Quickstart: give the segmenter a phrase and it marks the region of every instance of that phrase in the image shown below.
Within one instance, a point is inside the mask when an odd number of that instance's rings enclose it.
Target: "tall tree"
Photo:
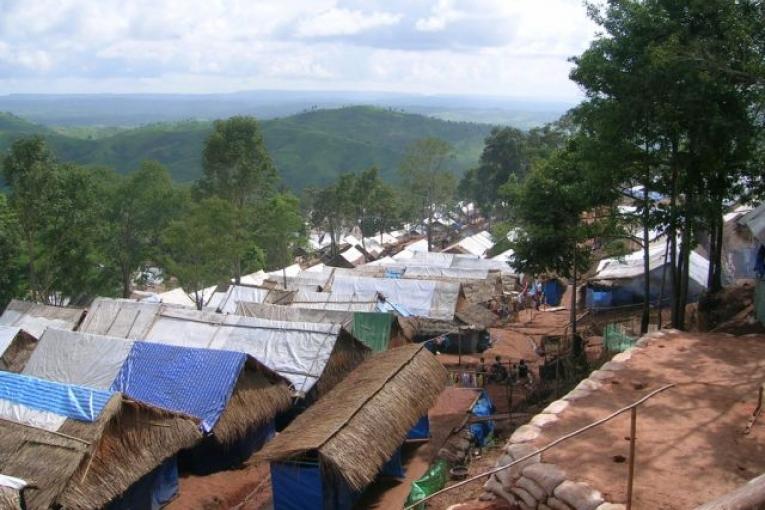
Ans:
[[[401,163],[399,169],[402,188],[402,195],[412,206],[418,222],[427,219],[426,227],[428,246],[428,251],[432,250],[433,242],[433,224],[437,211],[445,210],[454,197],[456,189],[456,180],[454,175],[449,172],[446,165],[453,153],[452,147],[445,141],[434,138],[426,138],[417,141],[409,146]]]
[[[324,188],[309,191],[311,206],[310,215],[312,226],[323,229],[330,235],[331,247],[331,255],[337,255],[337,245],[343,229],[353,224],[356,209],[353,196],[356,179],[353,174],[342,174],[335,183]]]
[[[195,188],[200,196],[217,196],[229,201],[237,210],[237,222],[234,226],[234,233],[240,242],[246,243],[249,235],[247,230],[248,220],[252,217],[253,208],[272,195],[277,178],[277,173],[265,146],[258,122],[252,117],[237,116],[226,120],[215,122],[213,131],[206,141],[203,153],[203,175],[197,183]],[[235,278],[238,283],[242,273],[242,260],[236,260],[234,267]]]
[[[0,273],[0,310],[4,309],[10,299],[21,295],[24,276],[22,253],[20,247],[21,241],[19,224],[15,214],[8,205],[4,194],[0,193],[0,265],[3,269]]]
[[[235,234],[235,227],[238,221],[236,208],[229,202],[220,198],[212,197],[193,204],[187,212],[179,218],[171,221],[161,236],[165,264],[170,274],[176,277],[185,290],[195,296],[195,302],[200,310],[203,304],[201,290],[207,286],[227,283],[234,264],[241,260],[251,247],[244,244]]]
[[[393,202],[395,198],[392,188],[383,182],[376,167],[371,167],[354,177],[352,184],[352,197],[356,224],[358,224],[362,233],[362,247],[366,250],[365,238],[370,236],[377,232],[382,232],[392,216],[391,211],[395,206]]]
[[[151,259],[157,259],[159,242],[162,233],[172,218],[178,217],[184,204],[179,191],[175,189],[167,169],[158,163],[146,161],[137,170],[119,180],[110,190],[107,220],[110,225],[108,244],[109,248],[108,252],[119,272],[123,297],[129,297],[131,289],[131,276],[141,264]]]
[[[42,137],[20,139],[13,144],[3,163],[3,175],[10,188],[9,203],[19,221],[22,245],[26,262],[26,276],[32,299],[46,303],[61,304],[68,301],[79,302],[97,294],[110,292],[111,282],[103,266],[103,254],[99,252],[103,212],[92,172],[70,165],[58,165]]]
[[[299,201],[294,195],[283,193],[274,196],[260,206],[256,215],[257,221],[254,226],[257,245],[266,248],[266,264],[269,269],[281,268],[290,265],[294,259],[295,250],[306,244],[305,223],[301,213]]]

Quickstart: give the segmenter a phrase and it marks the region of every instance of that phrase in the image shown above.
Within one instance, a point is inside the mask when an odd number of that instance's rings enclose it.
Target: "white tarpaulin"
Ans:
[[[614,258],[601,260],[598,266],[598,271],[590,280],[611,280],[630,279],[643,276],[644,271],[643,250],[638,250],[620,259]],[[689,277],[701,286],[706,287],[709,264],[707,259],[694,251],[690,252]],[[649,249],[649,267],[652,272],[665,264],[664,259],[666,251],[666,245],[663,241],[652,245]]]
[[[2,356],[11,344],[18,334],[21,328],[10,326],[4,326],[0,325],[0,356]]]
[[[189,296],[183,288],[178,288],[158,294],[157,295],[161,303],[172,304],[180,306],[195,307],[195,303]]]
[[[488,271],[483,269],[444,268],[421,266],[406,266],[403,277],[409,279],[415,278],[420,279],[440,279],[442,278],[464,280],[486,280],[488,277]]]
[[[246,353],[269,368],[281,374],[293,384],[298,392],[308,392],[320,377],[329,359],[340,331],[339,325],[274,321],[161,305],[150,305],[103,298],[94,303],[98,305],[90,321],[83,324],[85,332],[101,334],[181,346],[219,349]],[[131,315],[132,309],[137,306],[143,307],[140,328],[118,328],[122,334],[116,334],[108,327],[114,320],[114,316]],[[142,334],[136,336],[128,336],[140,329]],[[149,307],[153,307],[153,314],[148,318]],[[100,331],[92,331],[91,327]]]
[[[249,317],[255,317],[270,320],[292,322],[312,322],[338,324],[345,326],[349,325],[353,319],[354,312],[300,307],[256,303],[238,302],[237,315]]]
[[[102,389],[109,389],[117,376],[133,345],[132,341],[119,338],[48,328],[43,334],[22,373],[31,376],[63,383]]]
[[[168,306],[155,303],[140,303],[128,300],[97,298],[90,307],[79,331],[101,335],[105,335],[123,338],[140,339],[146,335],[152,322],[162,306]]]
[[[266,288],[235,285],[231,285],[225,294],[219,302],[211,303],[207,308],[218,310],[224,313],[236,313],[236,303],[240,301],[263,303],[271,290]]]
[[[292,301],[291,306],[301,308],[343,311],[356,311],[363,312],[376,310],[379,297],[376,292],[367,292],[355,294],[342,294],[335,292],[314,292],[301,290],[296,293]]]
[[[34,409],[22,404],[3,399],[0,399],[0,419],[17,423],[54,432],[61,428],[67,418],[66,417],[49,411],[43,411]]]
[[[460,285],[456,283],[427,280],[415,280],[342,276],[335,276],[332,288],[333,293],[344,294],[363,294],[378,293],[387,300],[406,309],[412,315],[436,319],[453,320],[459,293]]]
[[[297,391],[307,393],[320,377],[329,359],[340,331],[340,326],[330,324],[281,322],[233,315],[224,315],[177,309],[163,311],[156,320],[145,340],[184,346],[208,348],[246,353],[271,369],[279,373],[291,382]]]
[[[0,487],[4,487],[19,491],[23,490],[28,484],[26,481],[19,478],[14,477],[0,474]]]
[[[36,338],[41,336],[46,327],[55,327],[63,329],[73,330],[79,322],[83,313],[82,309],[60,307],[38,304],[22,301],[12,300],[0,318],[0,325],[15,326],[24,330]]]
[[[765,202],[753,210],[749,212],[740,219],[739,222],[747,226],[750,230],[755,238],[757,238],[760,243],[765,244]]]

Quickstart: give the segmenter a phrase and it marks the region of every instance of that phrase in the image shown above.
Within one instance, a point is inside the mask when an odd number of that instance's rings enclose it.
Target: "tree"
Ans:
[[[92,172],[75,166],[58,164],[42,138],[34,137],[15,141],[3,162],[3,175],[10,188],[9,203],[19,222],[21,240],[26,264],[26,277],[32,299],[46,303],[83,302],[94,295],[110,293],[112,281],[108,272],[104,268],[100,245],[103,211]]]
[[[447,170],[446,164],[452,155],[452,147],[445,141],[434,138],[427,138],[416,141],[409,146],[400,165],[399,171],[402,188],[402,195],[411,205],[413,209],[413,219],[419,222],[427,218],[426,232],[427,230],[428,250],[431,251],[433,243],[432,226],[437,211],[445,209],[453,198],[456,188],[456,180],[453,174]]]
[[[0,193],[0,265],[3,269],[0,273],[0,310],[4,309],[11,299],[21,295],[24,276],[23,261],[22,261],[20,229],[17,218],[8,205],[4,194]]]
[[[336,183],[321,189],[307,190],[312,207],[310,213],[311,223],[314,227],[324,229],[330,236],[331,246],[330,250],[333,256],[337,254],[337,248],[338,238],[344,228],[354,222],[355,207],[353,196],[356,177],[352,174],[343,174],[337,179]]]
[[[355,223],[359,225],[362,233],[362,247],[366,250],[365,238],[373,235],[377,232],[382,232],[388,225],[393,216],[392,212],[395,208],[395,196],[392,188],[382,181],[379,176],[379,170],[375,167],[371,167],[354,177],[351,186],[351,190],[355,214]]]
[[[758,0],[688,2],[684,0],[627,0],[609,3],[602,8],[590,5],[591,16],[604,30],[580,57],[573,59],[576,66],[570,77],[585,88],[588,99],[585,106],[589,111],[591,133],[624,151],[617,159],[625,183],[631,180],[643,183],[644,194],[641,199],[644,233],[655,217],[669,236],[673,298],[672,326],[683,329],[688,286],[690,252],[696,244],[696,233],[705,229],[709,231],[711,258],[709,282],[713,290],[720,286],[722,209],[725,200],[738,198],[737,184],[745,180],[751,169],[758,123],[763,119],[756,106],[762,99],[762,82],[755,78],[762,70],[762,54],[765,25],[762,2]],[[669,197],[668,204],[652,213],[648,198],[651,188],[661,190]],[[646,256],[644,271],[649,270]]]
[[[248,219],[252,217],[254,208],[272,195],[277,177],[276,171],[266,149],[259,125],[254,118],[237,116],[224,121],[215,121],[213,133],[206,140],[203,152],[203,175],[195,186],[198,195],[206,197],[215,196],[228,200],[237,210],[237,222],[232,231],[241,243],[247,242],[247,231]],[[236,260],[233,273],[238,284],[242,272],[242,260]]]
[[[148,260],[159,258],[158,248],[161,234],[167,226],[170,220],[178,216],[184,204],[180,191],[175,188],[167,169],[158,163],[148,161],[141,164],[138,170],[120,179],[107,190],[109,200],[107,221],[109,222],[108,253],[119,273],[123,297],[130,297],[131,276],[140,265]]]
[[[295,250],[305,245],[306,240],[304,220],[300,211],[299,201],[295,196],[288,193],[283,193],[274,196],[260,207],[256,216],[258,220],[255,226],[255,238],[257,245],[266,247],[266,265],[271,269],[286,267],[292,263]]]
[[[170,274],[176,277],[185,290],[194,295],[197,306],[200,310],[203,303],[201,290],[208,286],[227,282],[233,267],[252,247],[242,243],[234,231],[238,221],[236,208],[229,202],[220,198],[212,197],[193,204],[187,212],[179,218],[172,220],[162,234],[162,242],[165,264]]]

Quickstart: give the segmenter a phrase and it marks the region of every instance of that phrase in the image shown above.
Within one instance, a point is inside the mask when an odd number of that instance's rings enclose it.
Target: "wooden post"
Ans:
[[[637,409],[637,405],[630,410],[630,442],[629,465],[627,492],[626,510],[631,510],[632,506],[632,502],[635,461],[636,431]]]

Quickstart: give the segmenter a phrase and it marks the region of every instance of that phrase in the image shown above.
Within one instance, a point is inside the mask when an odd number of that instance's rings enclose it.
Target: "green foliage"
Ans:
[[[276,179],[276,173],[269,155],[265,147],[258,122],[252,117],[233,117],[224,121],[215,121],[214,129],[205,142],[203,152],[203,174],[195,187],[201,196],[217,196],[227,199],[239,208],[254,203],[270,194]]]
[[[3,175],[10,188],[9,203],[19,222],[20,233],[27,269],[26,279],[33,299],[45,302],[60,303],[68,299],[78,303],[94,290],[106,293],[110,293],[109,274],[101,264],[100,245],[101,233],[99,220],[103,217],[102,202],[98,197],[97,188],[90,172],[74,166],[58,164],[42,138],[35,137],[15,142],[3,162]]]
[[[242,260],[246,254],[252,254],[253,245],[238,238],[237,233],[239,221],[237,209],[229,202],[217,197],[211,197],[194,203],[181,217],[172,220],[162,234],[163,260],[170,274],[175,277],[188,293],[196,293],[207,286],[226,283],[233,272],[236,262]],[[201,309],[201,301],[197,298],[197,304]]]
[[[0,310],[4,309],[9,300],[22,294],[22,287],[24,279],[24,268],[22,259],[20,229],[17,218],[7,203],[6,196],[0,192],[0,266],[2,270],[0,274]]]
[[[264,265],[270,269],[276,269],[290,265],[294,259],[295,251],[305,245],[306,239],[305,224],[301,213],[299,200],[293,195],[287,193],[275,195],[258,207],[255,213],[254,237],[258,246],[266,247]]]
[[[383,180],[393,183],[397,178],[396,172],[407,146],[417,139],[426,136],[444,139],[455,147],[455,157],[449,163],[449,170],[458,174],[476,165],[486,136],[491,129],[490,125],[448,121],[369,107],[351,107],[329,110],[319,110],[260,122],[264,143],[285,185],[297,193],[304,188],[329,185],[341,174],[377,165]],[[106,165],[124,174],[138,168],[144,159],[155,160],[167,167],[176,182],[193,182],[202,175],[202,160],[200,149],[213,131],[213,123],[198,121],[158,124],[123,130],[112,135],[82,139],[80,134],[68,136],[10,115],[0,114],[0,151],[9,147],[13,140],[29,134],[43,135],[61,160],[91,165]]]
[[[130,297],[131,274],[147,261],[159,259],[160,254],[158,248],[161,234],[171,219],[179,216],[187,205],[182,196],[182,192],[174,187],[167,169],[158,163],[146,161],[137,170],[123,177],[109,171],[101,187],[102,195],[107,200],[106,223],[108,229],[106,243],[108,248],[105,252],[120,276],[123,297]]]

